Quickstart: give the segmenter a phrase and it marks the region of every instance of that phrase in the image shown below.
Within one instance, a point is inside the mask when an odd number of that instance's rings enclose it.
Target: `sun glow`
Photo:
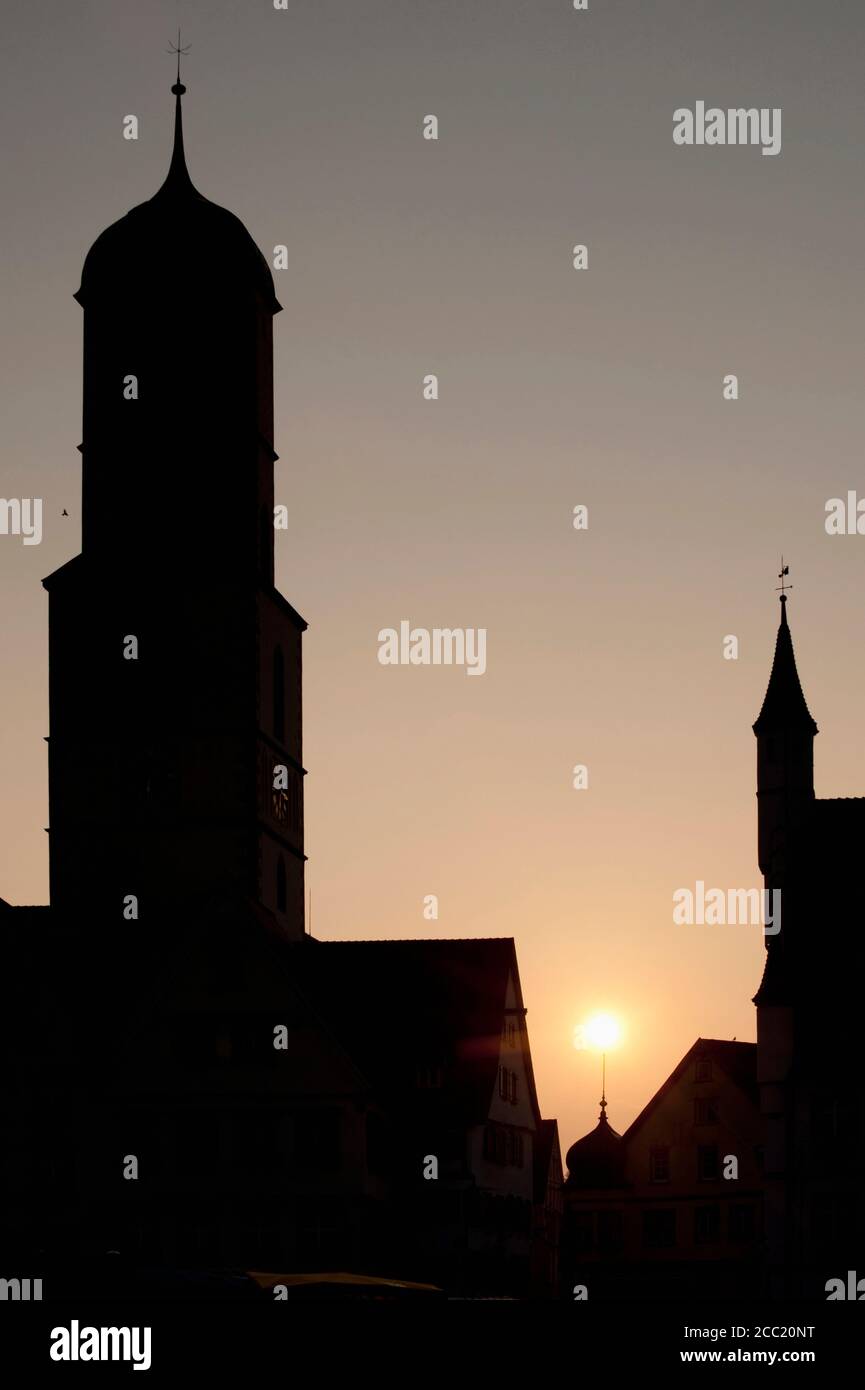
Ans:
[[[590,1047],[604,1052],[616,1046],[621,1037],[621,1026],[615,1017],[607,1013],[596,1013],[575,1031],[575,1046]]]

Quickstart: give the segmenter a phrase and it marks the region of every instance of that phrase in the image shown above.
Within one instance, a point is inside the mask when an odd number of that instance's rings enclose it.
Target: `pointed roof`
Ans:
[[[759,1096],[756,1077],[756,1063],[757,1047],[756,1043],[704,1038],[698,1038],[670,1075],[627,1129],[623,1137],[627,1144],[670,1091],[681,1079],[695,1058],[709,1059],[716,1063],[724,1072],[755,1105],[759,1105]]]
[[[438,1099],[453,1114],[473,1123],[486,1122],[496,1089],[509,980],[513,983],[518,1013],[523,1007],[515,945],[512,938],[431,938],[402,940],[310,940],[284,945],[290,954],[292,979],[383,1096],[394,1096],[403,1111],[414,1092],[417,1064],[440,1063],[449,1079],[441,1091],[418,1090],[415,1102],[428,1112]],[[540,1115],[527,1038],[523,1055],[528,1097],[537,1120]]]
[[[816,735],[819,730],[808,709],[798,675],[791,635],[786,616],[786,595],[781,594],[781,621],[778,630],[773,664],[767,690],[759,716],[752,727],[755,735],[791,730]]]
[[[161,302],[169,296],[182,304],[184,297],[257,294],[274,314],[280,310],[269,265],[242,222],[234,214],[205,198],[192,183],[185,160],[181,98],[187,89],[178,81],[171,89],[176,99],[172,157],[166,178],[154,196],[135,207],[99,235],[86,256],[80,286],[74,297],[84,306],[98,299],[113,305],[134,295],[146,302]]]
[[[176,98],[174,139],[171,162],[166,178],[154,198],[169,196],[202,196],[193,185],[186,164],[183,140],[181,96],[188,90],[179,81],[170,89]]]

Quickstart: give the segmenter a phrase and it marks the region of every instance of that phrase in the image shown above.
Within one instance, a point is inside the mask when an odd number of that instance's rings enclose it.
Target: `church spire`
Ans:
[[[181,98],[187,90],[180,78],[180,56],[189,52],[189,48],[182,48],[180,44],[180,30],[178,30],[178,43],[171,51],[177,53],[177,68],[176,81],[170,90],[176,97],[175,112],[175,122],[172,158],[167,176],[157,195],[171,193],[190,193],[200,196],[192,183],[186,164],[183,139]]]
[[[781,613],[771,674],[760,714],[752,727],[756,736],[783,731],[800,731],[815,735],[819,730],[808,709],[798,674],[786,610],[787,594],[782,591],[780,595]]]
[[[813,742],[818,730],[807,706],[798,675],[786,610],[788,599],[785,585],[780,594],[781,613],[771,674],[760,714],[752,727],[757,740],[758,859],[767,888],[780,888],[785,880],[789,856],[793,854],[793,838],[807,818],[814,800]],[[782,583],[786,571],[782,563]]]

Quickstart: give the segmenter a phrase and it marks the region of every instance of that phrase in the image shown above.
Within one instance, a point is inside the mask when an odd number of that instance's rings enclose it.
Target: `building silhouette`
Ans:
[[[699,1038],[622,1136],[607,1121],[605,1100],[596,1127],[568,1150],[562,1261],[564,1297],[582,1283],[592,1299],[650,1301],[680,1298],[731,1299],[751,1297],[761,1292],[763,1240],[762,1126],[756,1078],[755,1044]],[[726,1158],[736,1158],[736,1179],[725,1177]]]
[[[0,907],[6,969],[0,989],[0,1083],[9,1139],[1,1148],[0,1235],[5,1248],[75,1275],[75,1259],[117,1251],[127,1265],[357,1273],[431,1282],[454,1291],[549,1295],[555,1288],[559,1163],[556,1125],[541,1121],[513,940],[319,942],[308,934],[304,911],[301,617],[274,586],[272,318],[279,310],[270,269],[239,219],[197,192],[186,169],[178,75],[173,155],[159,192],[103,232],[88,253],[76,297],[84,309],[82,551],[44,581],[50,604],[50,907]]]
[[[857,869],[865,827],[865,798],[817,799],[814,791],[813,740],[818,731],[801,689],[782,591],[781,618],[767,691],[753,731],[757,739],[758,858],[766,893],[780,894],[779,931],[766,935],[765,970],[756,996],[758,1045],[700,1039],[622,1137],[609,1127],[603,1105],[598,1126],[568,1150],[562,1258],[562,1288],[588,1280],[610,1297],[721,1296],[825,1299],[827,1281],[857,1270],[865,1237],[865,1093],[856,1025],[865,955],[858,917]],[[717,1159],[722,1150],[740,1158],[736,1184],[718,1177]]]
[[[857,1268],[865,1236],[865,1092],[857,1025],[860,989],[865,964],[856,876],[865,830],[865,798],[816,799],[814,786],[813,741],[818,731],[802,693],[782,592],[780,623],[769,684],[757,722],[759,863],[766,889],[781,894],[782,924],[779,934],[768,937],[763,977],[757,994],[758,1076],[765,1129],[765,1173],[768,1250],[767,1287],[774,1295],[825,1298],[825,1282]]]

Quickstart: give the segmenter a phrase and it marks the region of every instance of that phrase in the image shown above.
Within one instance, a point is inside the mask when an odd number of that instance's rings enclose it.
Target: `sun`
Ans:
[[[581,1032],[587,1044],[592,1047],[604,1052],[616,1046],[621,1037],[621,1027],[617,1019],[610,1014],[601,1012],[592,1015],[582,1027]]]

